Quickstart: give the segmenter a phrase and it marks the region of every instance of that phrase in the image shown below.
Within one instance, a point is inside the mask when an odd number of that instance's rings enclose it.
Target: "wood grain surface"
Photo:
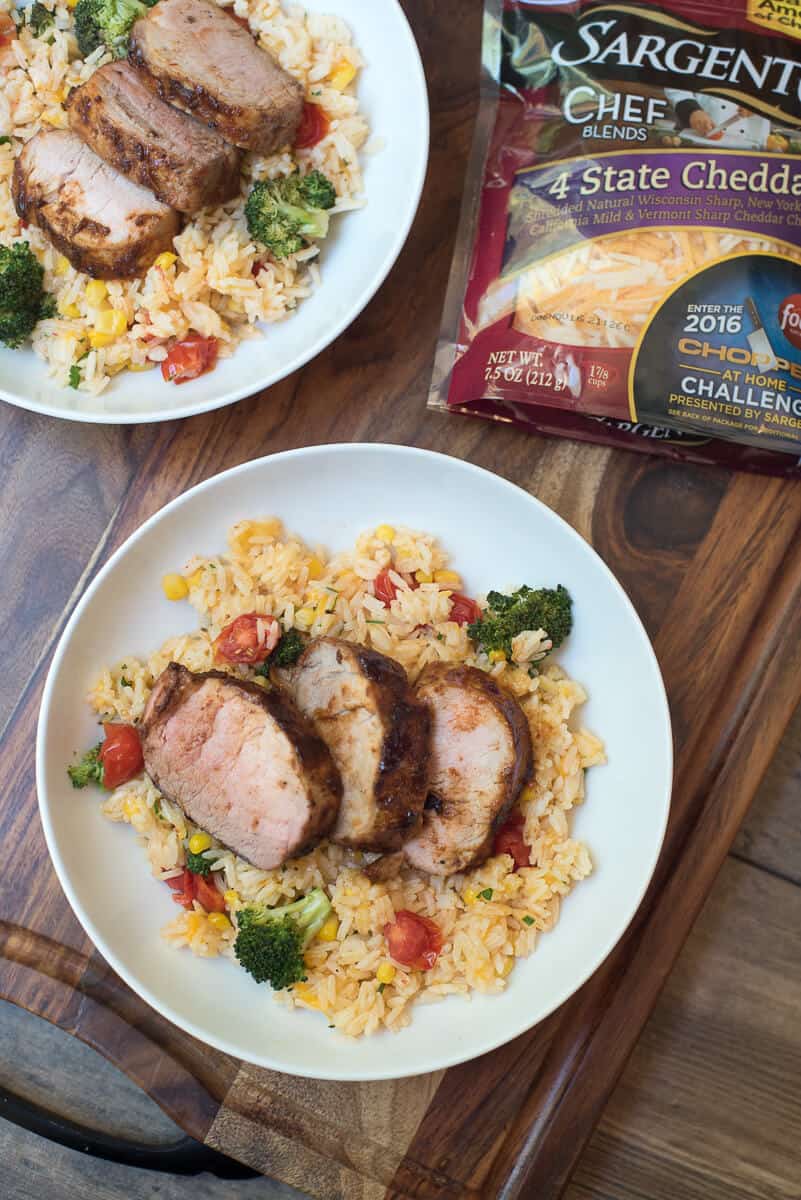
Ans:
[[[217,414],[140,429],[67,426],[4,407],[0,420],[3,585],[0,606],[6,668],[0,686],[6,788],[0,818],[3,844],[14,848],[15,869],[0,878],[0,993],[88,1041],[120,1066],[190,1133],[324,1200],[336,1197],[556,1197],[562,1192],[724,860],[743,816],[801,694],[801,489],[796,485],[523,436],[507,427],[426,412],[425,400],[476,98],[480,7],[449,0],[406,0],[427,65],[433,113],[431,168],[421,210],[400,261],[376,299],[337,343],[301,372],[265,393]],[[143,1005],[103,963],[70,913],[48,863],[35,806],[33,744],[40,692],[55,642],[81,590],[110,552],[165,502],[210,474],[265,453],[307,444],[356,440],[401,442],[445,451],[496,471],[544,499],[591,541],[626,586],[654,638],[668,687],[676,729],[677,784],[668,836],[652,887],[625,939],[582,991],[542,1026],[480,1061],[420,1080],[366,1086],[313,1084],[246,1067],[184,1035]]]

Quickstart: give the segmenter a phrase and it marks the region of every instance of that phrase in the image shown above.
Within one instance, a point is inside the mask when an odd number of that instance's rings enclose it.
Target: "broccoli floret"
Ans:
[[[468,626],[468,636],[486,652],[502,651],[511,659],[513,638],[524,631],[544,629],[556,649],[567,637],[572,629],[572,597],[562,585],[554,589],[535,589],[525,586],[508,595],[492,591],[487,596],[488,606],[480,619]]]
[[[90,782],[103,786],[103,765],[99,757],[102,743],[98,743],[95,747],[85,753],[79,761],[67,767],[67,773],[73,787],[77,789],[85,788]]]
[[[45,293],[43,285],[44,270],[26,242],[20,241],[9,247],[0,247],[0,340],[13,349],[18,347],[31,333],[38,321],[54,314],[54,300]]]
[[[194,853],[187,849],[185,855],[185,866],[191,873],[203,876],[207,876],[211,870],[212,864],[202,853]]]
[[[280,990],[306,978],[303,954],[305,948],[325,922],[331,910],[330,902],[322,889],[316,888],[303,898],[283,907],[271,908],[261,905],[250,905],[237,912],[238,932],[234,947],[235,953],[241,965],[260,983],[269,982],[274,989]]]
[[[329,227],[328,211],[336,201],[336,190],[324,174],[315,170],[304,176],[297,172],[287,177],[254,183],[246,203],[245,214],[249,231],[253,239],[261,243],[279,260],[304,249],[310,239],[325,238]]]
[[[36,0],[27,11],[27,22],[34,36],[38,37],[54,23],[54,14],[37,0]]]
[[[117,59],[126,56],[130,30],[135,21],[145,14],[152,5],[138,0],[79,0],[74,10],[75,34],[81,56],[86,57],[102,45],[106,47]]]
[[[335,188],[329,179],[320,170],[314,170],[304,176],[292,176],[291,179],[296,179],[300,202],[317,209],[330,210],[335,204],[337,198]]]
[[[268,677],[272,667],[287,667],[293,665],[301,655],[307,642],[307,637],[298,630],[292,629],[283,634],[275,648],[265,661],[257,670],[257,674]]]

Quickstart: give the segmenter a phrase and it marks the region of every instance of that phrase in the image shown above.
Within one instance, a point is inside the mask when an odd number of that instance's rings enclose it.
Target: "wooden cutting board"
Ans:
[[[432,165],[423,204],[407,248],[379,296],[339,341],[303,371],[268,392],[218,414],[138,429],[66,425],[4,407],[0,417],[0,562],[0,634],[5,669],[0,683],[0,717],[4,724],[0,829],[6,864],[0,880],[0,993],[89,1042],[121,1066],[193,1136],[321,1199],[531,1197],[550,1200],[560,1194],[700,908],[801,693],[801,488],[797,485],[564,442],[542,442],[504,426],[428,413],[424,406],[475,107],[481,5],[447,0],[406,0],[426,61],[433,106]],[[625,938],[586,986],[545,1023],[493,1054],[447,1072],[395,1083],[347,1085],[298,1080],[247,1066],[202,1045],[153,1013],[107,968],[74,919],[49,864],[36,811],[33,749],[40,693],[56,640],[81,591],[104,560],[143,520],[188,486],[251,457],[300,445],[351,440],[394,441],[445,451],[494,470],[538,495],[591,541],[625,585],[653,637],[669,689],[676,739],[676,787],[668,835],[651,889]],[[387,489],[403,489],[403,479],[387,479]]]

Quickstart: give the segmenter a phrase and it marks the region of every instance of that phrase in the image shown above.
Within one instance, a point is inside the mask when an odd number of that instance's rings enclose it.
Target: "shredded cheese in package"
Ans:
[[[484,96],[431,390],[431,406],[511,420],[541,431],[610,442],[639,435],[638,446],[792,475],[801,451],[801,0],[775,5],[759,0],[672,0],[658,5],[632,0],[486,0],[484,31]]]

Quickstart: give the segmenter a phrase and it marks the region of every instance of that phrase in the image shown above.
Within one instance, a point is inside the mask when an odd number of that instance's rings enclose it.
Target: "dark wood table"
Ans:
[[[337,1197],[559,1197],[693,924],[801,694],[801,488],[797,485],[570,443],[539,441],[504,426],[429,413],[425,402],[476,103],[480,7],[449,0],[406,0],[426,63],[433,109],[431,168],[423,202],[409,242],[383,290],[354,325],[310,366],[269,391],[221,412],[180,423],[134,428],[71,426],[5,407],[0,415],[2,513],[0,611],[4,668],[0,684],[4,763],[0,832],[9,862],[0,879],[0,993],[94,1045],[138,1082],[180,1125],[200,1140],[325,1200]],[[655,642],[669,691],[676,739],[676,783],[670,827],[652,886],[625,938],[586,986],[546,1022],[492,1055],[447,1072],[396,1083],[346,1085],[297,1080],[247,1066],[197,1043],[148,1009],[108,968],[77,925],[50,867],[36,811],[33,751],[40,692],[56,641],[83,587],[110,553],[146,518],[184,489],[216,472],[265,453],[316,443],[357,440],[400,442],[452,453],[495,471],[537,494],[591,541],[625,585]]]

